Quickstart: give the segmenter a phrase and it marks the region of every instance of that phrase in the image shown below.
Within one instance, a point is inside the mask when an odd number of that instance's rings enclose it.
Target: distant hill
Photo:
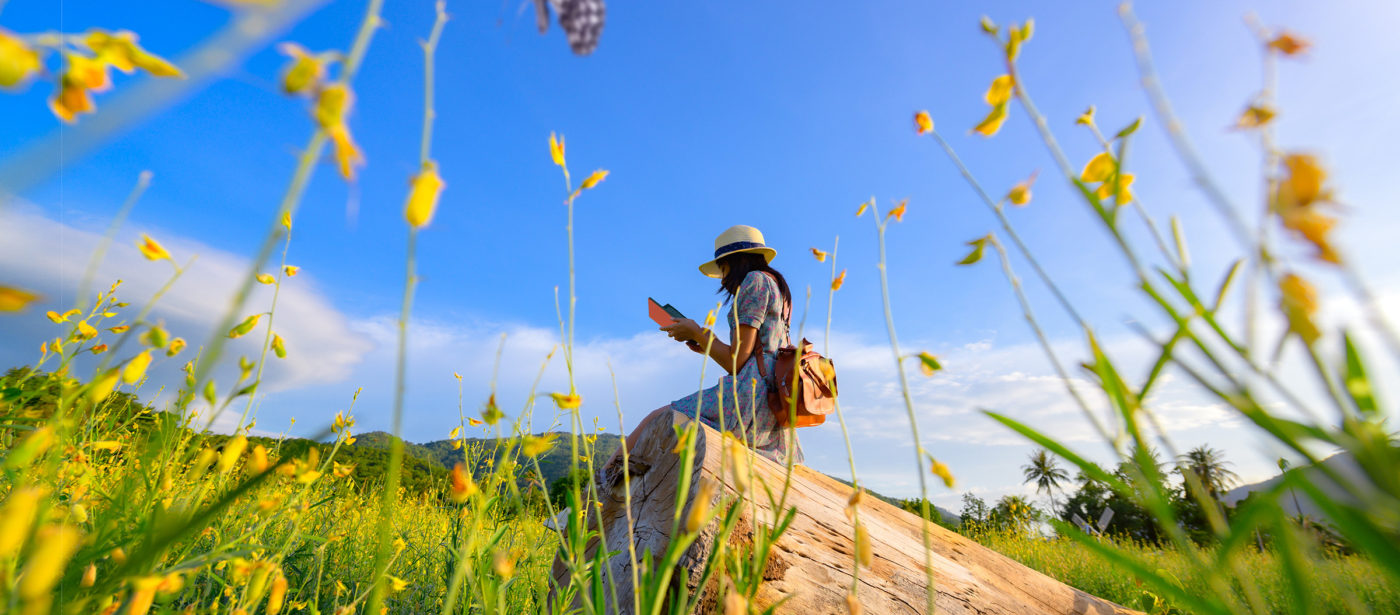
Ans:
[[[448,470],[463,460],[463,450],[452,447],[452,441],[444,439],[420,444],[404,442],[405,456],[427,462]],[[568,432],[554,432],[559,438],[553,449],[538,458],[543,481],[547,485],[566,475],[571,466],[570,459],[572,452]],[[596,468],[609,459],[621,445],[619,435],[608,433],[599,433],[594,445],[594,462]],[[387,450],[395,436],[381,430],[358,435],[354,447]],[[465,438],[462,448],[487,452],[497,450],[501,440],[491,438]],[[481,455],[482,462],[473,470],[474,474],[489,472],[485,459],[495,459],[495,453]],[[521,464],[527,469],[532,466],[527,459],[520,459]]]
[[[1326,523],[1331,521],[1305,493],[1296,493],[1296,506],[1293,494],[1285,493],[1279,501],[1284,510],[1291,515],[1301,514]],[[1337,453],[1318,463],[1348,480],[1358,480],[1364,475],[1351,453]],[[1278,475],[1267,480],[1237,487],[1228,491],[1222,499],[1225,504],[1233,506],[1245,499],[1250,493],[1270,489],[1282,481],[1282,476]],[[1317,467],[1308,466],[1295,469],[1304,473],[1325,493],[1339,500],[1347,501],[1351,498]]]

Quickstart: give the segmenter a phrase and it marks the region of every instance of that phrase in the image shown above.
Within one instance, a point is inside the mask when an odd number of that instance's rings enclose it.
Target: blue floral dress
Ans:
[[[714,386],[672,402],[672,408],[700,421],[716,430],[732,432],[760,454],[778,463],[785,463],[789,452],[788,437],[792,438],[793,463],[803,463],[804,457],[794,431],[776,426],[776,420],[767,403],[768,383],[760,376],[757,362],[750,360],[741,367],[737,375],[726,375]],[[736,344],[738,325],[748,325],[758,329],[757,346],[761,348],[767,374],[773,374],[776,350],[788,339],[788,323],[783,316],[783,298],[774,278],[760,271],[753,271],[746,276],[732,302],[727,320],[731,329],[731,345]]]

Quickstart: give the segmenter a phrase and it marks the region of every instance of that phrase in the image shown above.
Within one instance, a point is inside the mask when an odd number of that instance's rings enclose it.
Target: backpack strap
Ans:
[[[774,385],[767,372],[766,361],[762,360],[762,340],[756,340],[756,352],[751,352],[749,360],[755,360],[756,356],[760,376],[770,388]],[[790,336],[791,301],[784,300],[780,315],[781,323],[784,328],[783,334],[786,346],[790,347],[793,345]],[[780,293],[776,278],[769,273],[763,272],[774,282],[775,292]]]

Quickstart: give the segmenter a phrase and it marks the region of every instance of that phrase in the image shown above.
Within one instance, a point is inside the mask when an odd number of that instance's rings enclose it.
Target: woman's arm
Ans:
[[[716,340],[711,344],[709,356],[719,364],[728,373],[733,374],[746,363],[752,353],[756,343],[757,335],[757,329],[748,325],[739,325],[738,347],[732,347]],[[702,349],[704,345],[703,340],[712,332],[706,331],[700,341]]]
[[[674,339],[687,343],[690,348],[697,352],[704,352],[708,341],[709,356],[728,373],[732,374],[744,365],[752,353],[757,341],[757,329],[749,325],[739,325],[737,348],[719,340],[717,336],[711,341],[712,331],[704,329],[691,319],[679,319],[675,324],[660,328]]]

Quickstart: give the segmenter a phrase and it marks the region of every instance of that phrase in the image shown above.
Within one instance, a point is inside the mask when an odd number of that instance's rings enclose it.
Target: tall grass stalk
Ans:
[[[393,519],[391,512],[397,499],[405,445],[401,439],[407,372],[407,356],[409,321],[416,282],[416,243],[420,227],[410,222],[408,226],[405,266],[405,282],[400,315],[397,323],[398,333],[396,368],[390,452],[381,502],[375,570],[387,571],[394,554],[391,543]],[[431,163],[430,149],[434,111],[433,85],[434,79],[434,55],[447,19],[444,0],[438,0],[435,6],[435,20],[428,40],[422,45],[424,54],[424,108],[420,155],[420,168],[427,169]],[[366,606],[367,612],[374,613],[380,610],[387,580],[376,578]]]
[[[936,612],[936,581],[933,563],[932,537],[930,531],[930,517],[927,482],[924,470],[925,451],[918,433],[917,419],[904,366],[905,357],[901,354],[893,318],[888,283],[885,233],[892,214],[881,219],[878,205],[872,196],[870,205],[877,232],[879,255],[877,266],[880,276],[883,311],[896,369],[898,373],[902,397],[910,424],[916,460],[916,468],[920,489],[920,526],[925,560],[927,612],[931,614]]]
[[[318,127],[300,156],[292,179],[259,249],[227,309],[211,333],[210,339],[203,348],[208,357],[197,366],[194,376],[196,381],[195,390],[202,388],[209,378],[222,353],[227,338],[225,333],[233,327],[256,281],[256,277],[270,257],[281,232],[284,217],[293,220],[306,188],[322,155],[328,136],[325,129]],[[340,85],[349,85],[357,74],[374,34],[380,26],[383,0],[368,0],[364,14],[349,53],[345,57],[338,79]]]

